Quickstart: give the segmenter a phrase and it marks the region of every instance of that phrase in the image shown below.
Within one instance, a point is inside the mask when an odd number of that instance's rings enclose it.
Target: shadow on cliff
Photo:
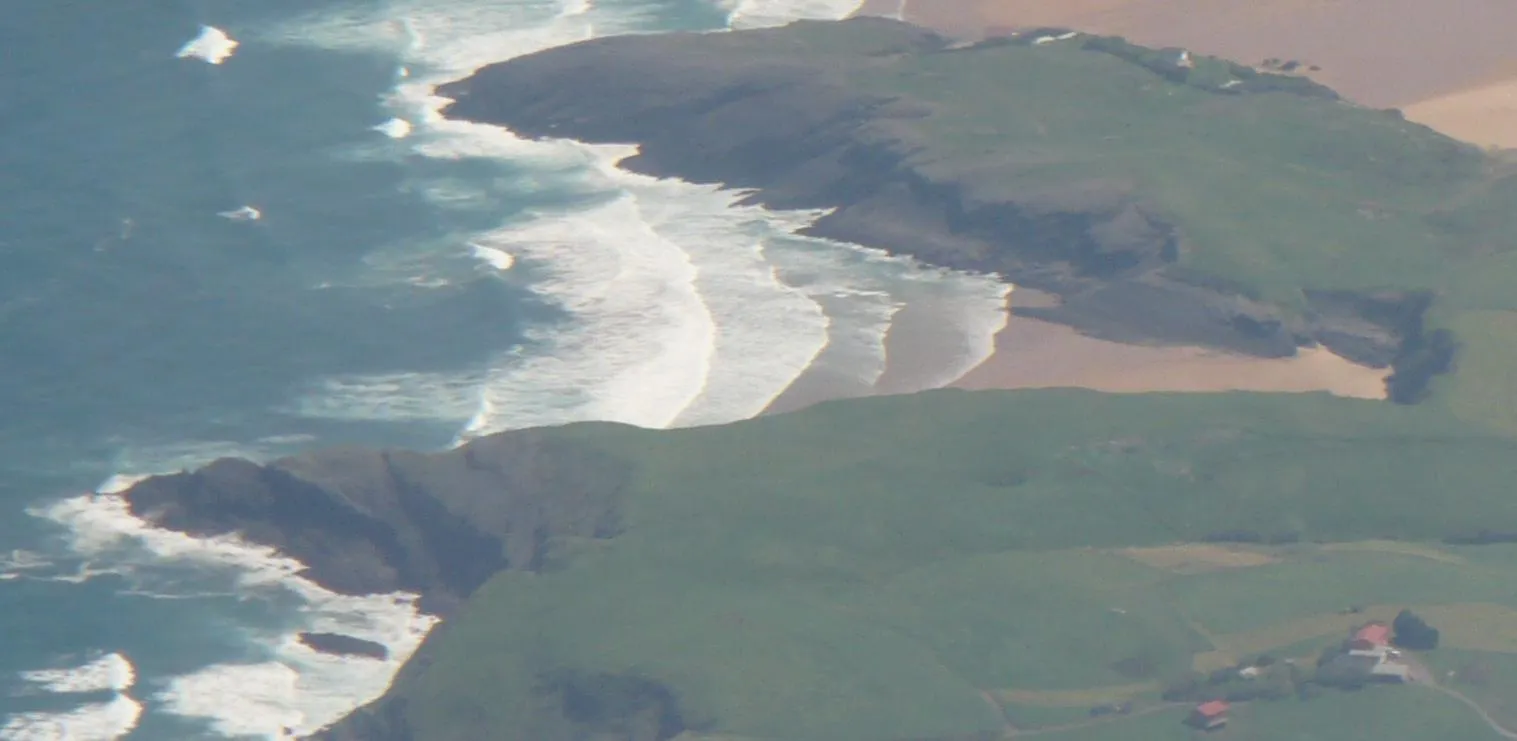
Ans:
[[[423,609],[444,615],[501,569],[540,570],[554,541],[564,537],[611,538],[621,530],[620,501],[629,480],[629,467],[611,456],[555,438],[550,431],[530,430],[482,438],[457,450],[431,454],[356,450],[324,451],[261,465],[238,459],[220,459],[199,470],[147,479],[125,493],[133,513],[157,525],[201,537],[237,533],[250,542],[271,546],[308,566],[304,575],[326,588],[349,595],[407,591],[421,594]]]

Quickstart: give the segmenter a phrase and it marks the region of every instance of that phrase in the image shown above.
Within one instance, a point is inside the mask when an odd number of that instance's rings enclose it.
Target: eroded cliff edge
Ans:
[[[1426,341],[1422,318],[1430,295],[1393,286],[1366,291],[1298,291],[1294,307],[1263,298],[1247,286],[1190,269],[1181,258],[1191,247],[1185,227],[1164,214],[1136,181],[1097,175],[1038,185],[1027,174],[1059,162],[1011,151],[975,160],[939,156],[937,144],[916,123],[955,114],[905,95],[886,95],[855,83],[873,68],[915,55],[975,53],[923,29],[884,19],[858,19],[841,23],[799,23],[786,28],[736,33],[614,37],[561,47],[489,67],[440,91],[455,101],[445,113],[454,118],[504,125],[525,137],[640,144],[640,154],[621,162],[630,171],[753,190],[748,199],[775,208],[832,209],[809,233],[910,255],[932,265],[999,274],[1012,283],[1056,294],[1061,305],[1024,311],[1095,336],[1129,342],[1195,344],[1266,357],[1289,356],[1299,347],[1321,344],[1356,362],[1375,367],[1396,366],[1415,352],[1407,340]],[[1417,373],[1398,372],[1391,397],[1409,402],[1422,396],[1427,377],[1449,367],[1453,343],[1444,342],[1437,362],[1419,361]],[[1238,67],[1245,83],[1211,91],[1219,96],[1272,90],[1273,82]],[[1128,60],[1162,73],[1165,62],[1144,49]],[[1331,97],[1331,91],[1314,87],[1277,94]],[[809,35],[824,33],[828,53],[817,54]],[[1129,50],[1117,40],[1101,50],[1119,57]]]
[[[132,513],[158,526],[198,536],[237,534],[249,542],[270,546],[308,566],[303,575],[326,588],[344,594],[418,593],[425,611],[446,616],[491,576],[504,569],[535,571],[543,569],[553,543],[566,538],[611,539],[621,530],[619,500],[628,482],[628,467],[611,457],[564,442],[543,429],[486,436],[457,449],[435,453],[354,449],[322,451],[261,464],[241,459],[221,459],[195,471],[149,478],[124,493]]]

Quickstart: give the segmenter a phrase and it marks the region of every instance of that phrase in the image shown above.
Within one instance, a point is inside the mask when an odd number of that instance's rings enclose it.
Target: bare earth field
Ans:
[[[1517,149],[1517,76],[1508,79],[1456,92],[1405,106],[1402,110],[1408,119],[1431,126],[1450,136],[1486,146]]]
[[[1411,119],[1481,145],[1517,147],[1517,45],[1510,36],[1517,27],[1517,4],[1506,0],[1451,0],[1435,3],[1424,0],[906,0],[905,19],[955,35],[977,37],[1021,27],[1062,26],[1093,33],[1119,35],[1146,46],[1179,46],[1253,65],[1268,59],[1294,60],[1320,69],[1309,74],[1355,101],[1371,107],[1403,109]],[[900,0],[870,0],[861,12],[890,16],[899,12]]]
[[[1200,573],[1211,571],[1265,565],[1279,561],[1278,557],[1267,552],[1203,543],[1183,543],[1169,546],[1122,548],[1117,553],[1155,568],[1178,573]]]

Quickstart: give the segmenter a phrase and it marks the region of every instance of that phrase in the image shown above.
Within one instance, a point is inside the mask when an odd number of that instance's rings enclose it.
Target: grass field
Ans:
[[[1446,391],[1438,400],[1462,419],[1517,438],[1517,372],[1512,371],[1517,368],[1517,312],[1501,310],[1481,310],[1458,313],[1450,322],[1450,328],[1467,343],[1460,356],[1456,376],[1448,380]]]
[[[1188,741],[1199,737],[1222,741],[1360,741],[1450,739],[1462,741],[1498,741],[1502,738],[1456,701],[1424,689],[1412,687],[1385,687],[1353,693],[1343,693],[1309,702],[1286,702],[1235,706],[1227,729],[1209,734],[1194,733],[1180,724],[1187,711],[1183,709],[1061,732],[1041,734],[1031,737],[1051,741]]]
[[[573,425],[554,434],[634,463],[635,489],[624,502],[626,533],[598,548],[573,551],[547,573],[498,576],[427,646],[434,668],[411,674],[398,690],[412,701],[411,718],[426,738],[449,741],[461,718],[528,729],[536,741],[573,737],[540,707],[544,671],[570,666],[587,673],[647,678],[673,690],[688,721],[709,732],[784,741],[940,738],[998,729],[1003,721],[985,691],[1036,723],[1054,724],[1085,712],[1078,702],[1149,698],[1160,681],[1209,657],[1219,665],[1262,653],[1311,656],[1363,621],[1411,606],[1442,630],[1450,647],[1517,648],[1517,595],[1510,588],[1517,547],[1439,547],[1440,536],[1479,527],[1517,527],[1517,502],[1508,494],[1517,444],[1493,432],[1472,431],[1434,407],[1411,408],[1314,396],[1109,396],[1083,392],[946,392],[822,405],[807,411],[718,428],[657,432],[607,425]],[[1304,541],[1277,545],[1196,544],[1207,533],[1239,529],[1300,534]],[[1153,718],[1113,720],[1145,729]]]
[[[1517,728],[1517,654],[1442,648],[1428,657],[1429,663],[1438,674],[1441,682],[1476,701],[1496,720],[1509,728]]]
[[[874,70],[865,83],[882,92],[933,102],[940,112],[916,124],[928,146],[920,155],[929,169],[958,170],[968,161],[1005,165],[985,187],[1004,197],[1059,181],[1098,179],[1132,184],[1151,208],[1183,226],[1190,247],[1181,262],[1190,269],[1250,287],[1267,299],[1299,307],[1303,288],[1437,287],[1456,259],[1517,248],[1517,234],[1511,229],[1517,210],[1517,179],[1480,151],[1386,112],[1358,109],[1331,100],[1282,92],[1221,95],[1210,85],[1170,81],[1134,62],[1090,49],[1089,37],[1064,43],[1002,46],[912,58]],[[1093,105],[1121,115],[1090,115]],[[1470,274],[1466,280],[1490,282],[1488,274]],[[1213,74],[1229,75],[1223,64],[1213,62]],[[1197,80],[1209,60],[1201,60],[1191,79]],[[1517,265],[1504,256],[1491,264]],[[1507,270],[1504,286],[1517,275]]]

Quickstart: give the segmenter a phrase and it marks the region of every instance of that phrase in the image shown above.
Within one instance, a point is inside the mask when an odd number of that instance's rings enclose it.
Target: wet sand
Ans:
[[[1321,347],[1301,349],[1291,358],[1260,358],[1189,346],[1134,345],[1088,337],[1067,326],[1016,315],[1017,307],[1046,306],[1058,299],[1030,289],[1016,289],[1009,300],[1010,316],[1004,329],[996,335],[994,353],[956,381],[943,374],[958,365],[966,350],[961,338],[940,331],[949,318],[927,303],[899,312],[885,339],[888,368],[873,386],[857,378],[817,369],[806,372],[766,410],[766,414],[797,410],[825,400],[913,392],[942,386],[975,390],[996,389],[1081,388],[1112,393],[1188,392],[1201,393],[1240,391],[1283,393],[1325,392],[1344,397],[1380,400],[1386,399],[1385,379],[1391,369],[1359,366]]]
[[[876,395],[903,394],[951,385],[964,373],[966,362],[983,353],[989,348],[970,346],[976,339],[956,330],[962,320],[962,307],[918,297],[897,311],[883,340],[886,356],[886,368],[873,383],[848,369],[809,368],[765,409],[766,414],[795,410],[825,400]]]

